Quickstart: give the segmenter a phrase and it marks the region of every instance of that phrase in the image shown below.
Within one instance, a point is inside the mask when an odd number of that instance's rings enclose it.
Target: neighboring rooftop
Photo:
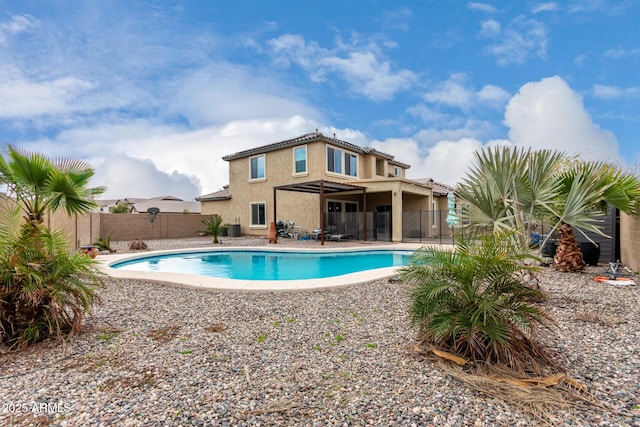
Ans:
[[[103,200],[94,200],[102,212],[108,212],[108,209],[103,209],[110,206],[114,206],[119,202],[127,204],[130,208],[130,212],[135,213],[142,213],[147,212],[147,209],[153,207],[160,209],[160,213],[182,213],[186,212],[193,213],[201,213],[200,201],[191,201],[189,202],[173,196],[161,196],[152,198],[130,198]]]
[[[455,188],[451,186],[441,183],[435,181],[431,178],[421,178],[417,179],[412,179],[415,181],[426,185],[432,188],[434,195],[445,196],[450,192],[455,192]]]

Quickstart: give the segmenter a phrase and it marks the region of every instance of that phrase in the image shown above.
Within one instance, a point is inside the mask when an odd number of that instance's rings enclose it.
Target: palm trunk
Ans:
[[[558,271],[569,272],[574,272],[583,270],[585,266],[583,256],[573,229],[570,225],[563,223],[559,228],[559,241],[556,253],[554,259],[555,263],[555,267]]]

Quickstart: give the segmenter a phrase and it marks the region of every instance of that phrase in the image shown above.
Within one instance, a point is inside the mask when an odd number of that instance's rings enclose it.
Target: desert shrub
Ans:
[[[146,250],[148,247],[146,243],[143,240],[137,239],[133,240],[129,243],[129,249],[134,250]]]
[[[59,338],[79,330],[83,317],[98,300],[96,290],[102,284],[96,261],[81,252],[71,252],[67,236],[59,231],[51,231],[44,227],[27,223],[17,228],[20,214],[18,210],[13,210],[9,219],[3,212],[0,230],[0,323],[0,343],[10,349],[19,348],[49,338]]]
[[[78,160],[62,158],[50,159],[41,154],[30,152],[7,144],[0,151],[0,183],[5,186],[6,194],[1,195],[6,205],[0,213],[0,344],[11,349],[51,337],[58,338],[78,330],[84,315],[97,300],[96,288],[102,284],[96,262],[81,252],[71,252],[68,238],[60,231],[52,231],[43,226],[45,214],[62,210],[70,216],[89,212],[96,206],[93,197],[104,192],[104,187],[87,187],[94,171],[88,163]]]
[[[412,324],[418,327],[421,341],[438,349],[450,352],[473,361],[507,366],[515,370],[524,372],[539,371],[553,363],[536,341],[536,332],[540,327],[551,328],[552,320],[532,301],[541,298],[540,291],[526,285],[522,278],[522,271],[535,270],[535,267],[528,267],[524,261],[533,257],[520,249],[514,238],[498,234],[486,236],[461,238],[453,251],[446,251],[436,248],[424,248],[417,251],[411,261],[401,272],[402,279],[413,286],[410,291],[410,317]]]
[[[103,239],[102,237],[98,238],[93,244],[99,250],[104,251],[115,252],[115,251],[111,246],[111,237],[113,233],[113,232],[108,234],[106,238]]]
[[[130,208],[128,204],[124,202],[117,202],[115,206],[113,206],[109,207],[109,212],[112,213],[128,213],[130,212]]]

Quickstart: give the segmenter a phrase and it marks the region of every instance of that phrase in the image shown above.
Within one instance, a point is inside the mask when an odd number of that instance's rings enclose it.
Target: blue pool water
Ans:
[[[253,251],[227,251],[184,253],[153,256],[116,263],[110,267],[125,270],[182,273],[222,278],[252,280],[299,280],[331,277],[373,269],[406,265],[412,255],[412,251],[375,250],[371,251],[305,253]]]

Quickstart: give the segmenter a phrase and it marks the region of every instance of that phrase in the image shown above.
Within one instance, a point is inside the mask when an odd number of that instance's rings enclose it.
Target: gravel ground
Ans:
[[[46,342],[19,353],[0,355],[0,425],[121,426],[237,426],[345,425],[460,426],[535,425],[539,422],[491,397],[475,392],[449,375],[439,365],[414,351],[415,332],[408,327],[406,287],[394,281],[381,281],[328,291],[279,293],[251,293],[202,291],[138,281],[110,280],[101,292],[103,302],[85,322],[86,328],[63,344]],[[550,297],[545,306],[557,323],[557,336],[544,336],[544,343],[556,352],[568,375],[587,385],[602,406],[588,405],[553,412],[553,425],[615,426],[640,426],[640,287],[618,287],[594,282],[592,277],[604,271],[604,267],[589,267],[584,274],[562,274],[546,268],[541,285]],[[208,238],[179,241],[148,242],[153,249],[208,245]]]

